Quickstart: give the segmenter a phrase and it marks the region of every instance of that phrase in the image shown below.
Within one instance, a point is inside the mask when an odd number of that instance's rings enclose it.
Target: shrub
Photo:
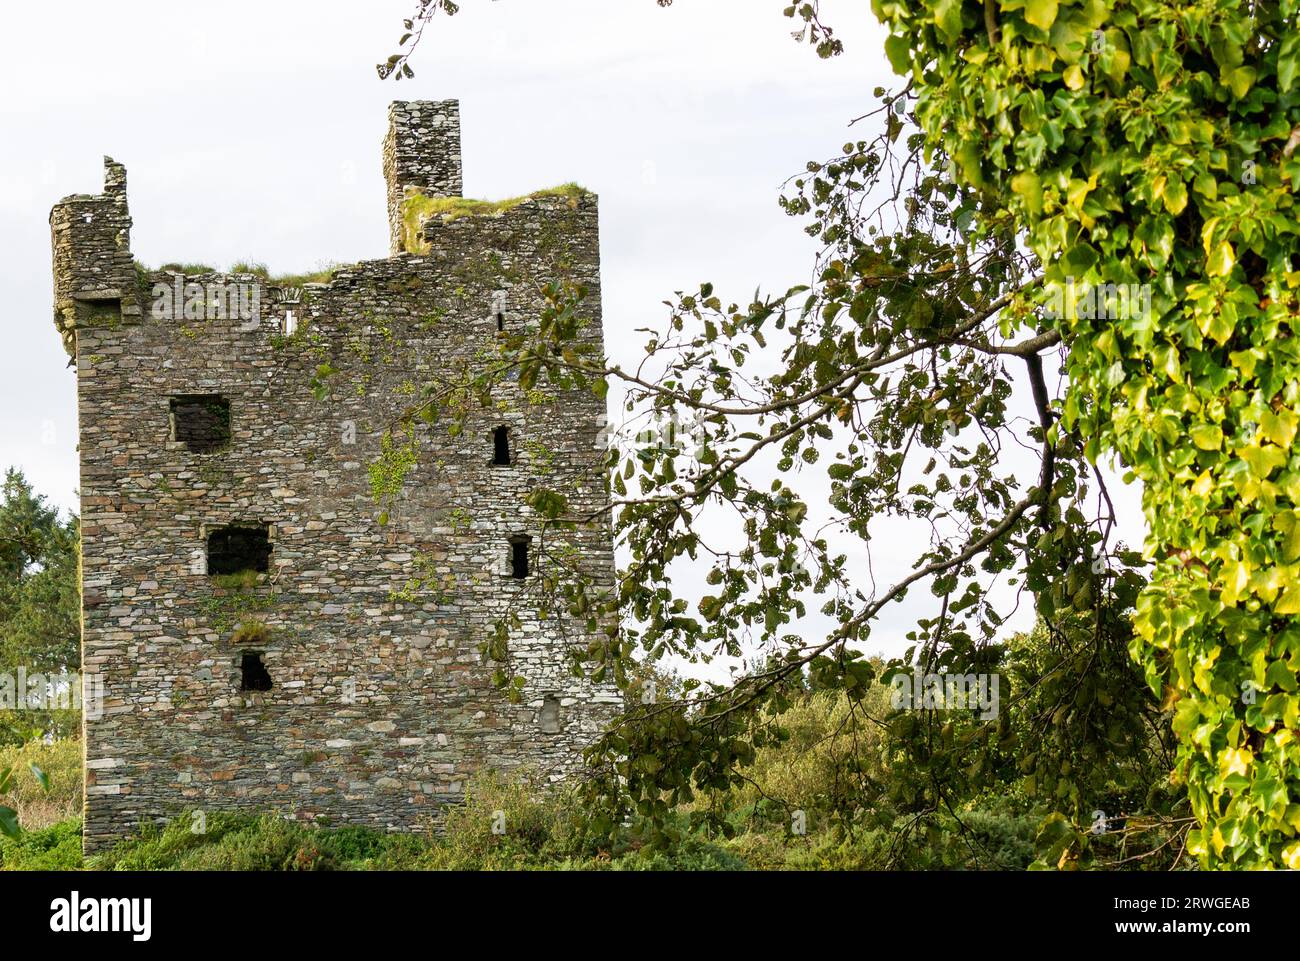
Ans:
[[[224,590],[231,591],[247,590],[260,584],[260,573],[254,569],[244,569],[233,573],[211,575],[211,580],[214,585]]]
[[[0,837],[0,870],[64,871],[82,869],[82,852],[81,819],[75,817],[37,830],[25,831],[17,838]]]
[[[0,747],[0,769],[12,767],[14,776],[11,790],[0,797],[0,804],[16,809],[22,828],[33,832],[81,815],[83,791],[81,740],[69,738],[52,741],[35,740],[18,747],[10,746]],[[48,778],[48,792],[39,782],[31,768],[34,763]]]
[[[471,778],[467,786],[464,803],[448,809],[443,820],[443,835],[440,842],[429,849],[430,868],[469,870],[478,869],[518,869],[546,861],[561,860],[579,854],[580,836],[568,787],[546,787],[535,773],[524,770],[508,776],[492,771],[483,771]]]
[[[257,871],[318,870],[333,868],[336,862],[315,843],[318,830],[269,814],[258,816],[219,812],[207,815],[204,833],[194,833],[190,817],[177,817],[163,826],[145,825],[138,837],[121,842],[108,851],[89,859],[88,866],[105,870],[178,870]]]

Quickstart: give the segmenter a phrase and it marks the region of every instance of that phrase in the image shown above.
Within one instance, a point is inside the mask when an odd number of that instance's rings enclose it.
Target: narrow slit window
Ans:
[[[495,316],[497,331],[502,333],[505,329],[505,315],[507,294],[503,291],[498,291],[493,298],[493,305],[492,309]]]
[[[227,399],[219,395],[192,395],[174,397],[170,399],[171,440],[184,443],[192,453],[211,453],[226,448],[231,438],[230,405]]]
[[[509,429],[504,426],[498,426],[493,430],[494,452],[492,464],[506,466],[512,463],[509,438]]]
[[[258,691],[262,692],[271,690],[273,686],[272,678],[263,662],[261,653],[253,652],[244,652],[241,657],[241,691]]]
[[[255,526],[233,526],[220,528],[209,533],[207,540],[207,571],[210,576],[256,578],[256,574],[269,572],[269,562],[272,549],[267,525]]]
[[[542,732],[552,734],[561,732],[560,707],[559,697],[547,696],[539,713],[539,726]]]
[[[517,579],[523,579],[528,577],[530,573],[530,552],[531,538],[525,535],[511,537],[511,577]]]

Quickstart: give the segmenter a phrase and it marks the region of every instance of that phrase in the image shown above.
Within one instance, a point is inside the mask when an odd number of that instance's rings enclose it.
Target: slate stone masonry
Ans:
[[[427,221],[419,256],[400,250],[404,190],[455,198],[461,189],[458,106],[453,102],[393,104],[384,149],[393,255],[337,269],[327,281],[290,290],[254,274],[176,274],[138,269],[130,251],[125,169],[107,158],[104,194],[66,198],[52,212],[56,324],[77,368],[82,512],[83,674],[104,684],[103,713],[84,722],[86,768],[85,847],[91,851],[152,821],[194,810],[277,810],[290,817],[410,831],[435,820],[441,805],[461,798],[468,777],[485,766],[508,770],[527,765],[558,781],[579,767],[581,751],[621,708],[616,689],[573,676],[566,653],[593,641],[582,621],[537,616],[534,578],[515,578],[515,543],[528,536],[534,570],[545,552],[560,553],[607,584],[615,576],[611,536],[605,521],[546,538],[523,499],[534,485],[563,483],[574,510],[598,507],[602,493],[574,482],[601,452],[604,403],[592,395],[525,391],[512,383],[470,413],[469,429],[453,437],[443,424],[419,426],[415,458],[383,524],[370,477],[385,432],[424,391],[489,355],[499,327],[532,323],[542,309],[539,286],[564,277],[587,285],[588,337],[601,342],[597,200],[592,194],[539,195],[499,214]],[[527,679],[519,704],[498,693],[480,649],[496,619],[510,610],[522,619],[508,670]],[[228,551],[257,544],[265,571],[219,576],[207,570],[210,541]],[[506,426],[512,462],[497,465],[496,431]],[[244,297],[228,300],[257,310],[223,309],[221,293],[242,286]],[[159,306],[176,289],[187,303]]]

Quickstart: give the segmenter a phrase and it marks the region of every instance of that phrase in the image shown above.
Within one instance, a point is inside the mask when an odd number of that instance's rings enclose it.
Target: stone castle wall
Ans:
[[[539,196],[499,215],[430,222],[423,230],[430,252],[355,264],[295,294],[254,275],[123,274],[120,254],[129,247],[123,171],[112,163],[104,196],[71,198],[54,209],[56,313],[76,358],[80,428],[83,564],[83,673],[105,689],[103,716],[86,718],[86,846],[92,849],[149,821],[189,810],[268,810],[396,830],[418,828],[464,791],[466,778],[481,768],[531,766],[556,779],[579,766],[581,750],[620,709],[616,690],[574,677],[566,653],[591,642],[582,622],[536,616],[537,570],[562,553],[609,582],[615,569],[607,523],[544,536],[523,498],[536,483],[561,484],[600,454],[604,406],[595,396],[500,389],[456,437],[442,423],[418,427],[418,455],[385,519],[372,494],[371,471],[385,431],[424,390],[486,356],[499,332],[537,319],[540,284],[566,276],[589,286],[590,338],[601,338],[597,202],[591,195]],[[207,570],[207,535],[230,525],[269,532],[270,568],[252,583],[227,583]],[[495,620],[509,611],[522,618],[508,670],[527,679],[518,704],[497,691],[480,650]],[[172,422],[195,396],[229,404],[229,439],[216,452],[195,451]],[[429,104],[395,107],[386,156],[418,154],[423,119],[455,116],[454,106]],[[270,690],[242,690],[244,658],[258,655],[271,679]],[[512,577],[512,538],[531,535],[532,576]],[[417,184],[434,193],[454,166],[459,191],[459,136],[454,157],[427,160],[436,182]],[[240,290],[225,309],[197,311],[189,293]],[[494,466],[494,431],[507,426],[513,463]],[[600,504],[600,492],[579,487],[567,491],[576,510]],[[182,303],[164,303],[178,289],[191,300],[188,318]],[[423,140],[436,156],[452,139]],[[289,309],[298,329],[285,335]]]

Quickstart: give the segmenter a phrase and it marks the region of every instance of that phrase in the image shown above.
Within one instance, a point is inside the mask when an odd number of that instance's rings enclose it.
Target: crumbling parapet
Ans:
[[[130,247],[130,229],[132,224],[127,201],[125,167],[105,156],[104,193],[97,195],[73,195],[62,200],[52,208],[50,220],[52,234],[55,322],[70,356],[75,356],[76,329],[92,325],[137,322],[141,314],[134,259]]]

